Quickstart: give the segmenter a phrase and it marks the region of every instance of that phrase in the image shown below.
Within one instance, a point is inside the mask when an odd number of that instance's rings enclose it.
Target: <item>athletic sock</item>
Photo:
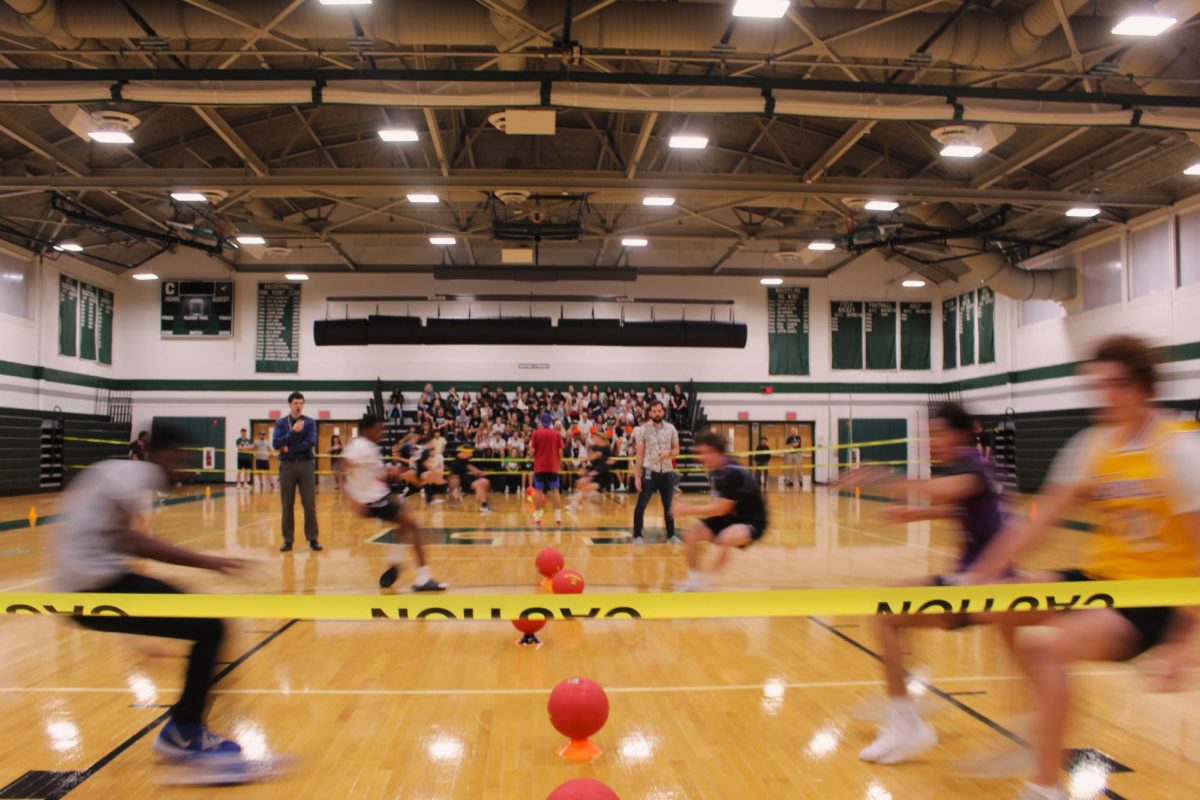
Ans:
[[[415,583],[418,585],[426,583],[432,580],[432,575],[428,566],[420,566],[417,570],[415,579]]]
[[[907,697],[892,698],[891,705],[891,720],[906,729],[912,729],[918,727],[921,719],[911,698]]]

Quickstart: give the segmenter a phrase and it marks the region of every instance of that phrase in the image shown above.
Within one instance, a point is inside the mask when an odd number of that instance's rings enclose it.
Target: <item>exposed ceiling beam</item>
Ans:
[[[92,174],[90,169],[84,164],[66,153],[58,147],[6,113],[0,112],[0,131],[37,154],[52,161],[61,169],[77,177],[87,177]]]
[[[252,51],[259,40],[262,38],[271,36],[271,32],[305,2],[305,0],[292,0],[289,4],[279,11],[274,18],[261,27],[255,29],[253,34],[238,49],[243,52]],[[218,66],[219,70],[228,68],[237,61],[240,55],[236,54],[230,56]]]
[[[277,31],[270,30],[268,26],[262,26],[232,10],[219,5],[209,0],[183,0],[183,2],[221,18],[246,28],[261,37],[266,36],[301,51],[307,51],[311,49],[300,40]],[[354,64],[321,54],[319,57],[323,60],[345,69],[356,69]]]
[[[446,177],[450,175],[450,168],[435,112],[430,108],[424,108],[423,111],[427,126],[442,176]]]
[[[803,177],[804,181],[811,182],[820,178],[839,160],[876,126],[877,122],[861,120],[853,123],[842,136],[827,149],[806,171]]]
[[[595,4],[572,17],[573,24],[591,16],[614,4],[618,0],[599,0]],[[500,48],[501,52],[517,52],[543,38],[536,34],[524,39]],[[479,71],[489,69],[500,61],[499,57],[488,60],[475,69]],[[546,30],[547,33],[554,34],[561,32],[563,24],[559,23]]]
[[[210,107],[192,106],[195,112],[230,148],[254,173],[261,176],[269,174],[269,170],[266,164],[219,113],[215,108]]]
[[[658,112],[649,112],[644,120],[636,142],[633,154],[626,170],[626,178],[630,180],[635,178],[642,158],[658,118]]]
[[[1050,131],[1020,150],[974,177],[969,183],[973,188],[984,189],[993,185],[1005,177],[1029,165],[1087,132],[1086,128],[1078,128],[1067,132]]]
[[[645,173],[631,181],[624,173],[521,170],[518,183],[529,191],[577,191],[586,192],[646,190],[756,196],[827,197],[839,198],[881,193],[903,202],[927,201],[1012,203],[1038,205],[1066,205],[1087,201],[1133,207],[1161,207],[1173,202],[1168,194],[1138,187],[1105,193],[1044,190],[975,189],[962,181],[920,179],[914,180],[879,178],[837,178],[806,184],[781,175],[731,175],[720,173]],[[115,189],[157,192],[184,184],[199,188],[250,189],[259,197],[301,197],[318,191],[364,195],[397,196],[416,183],[432,188],[461,189],[483,192],[511,187],[515,180],[513,171],[460,170],[449,176],[440,176],[436,171],[370,168],[346,168],[337,170],[321,169],[277,169],[265,176],[249,175],[239,169],[154,169],[94,170],[90,177],[47,176],[0,176],[0,191],[17,191],[37,187],[53,190]]]

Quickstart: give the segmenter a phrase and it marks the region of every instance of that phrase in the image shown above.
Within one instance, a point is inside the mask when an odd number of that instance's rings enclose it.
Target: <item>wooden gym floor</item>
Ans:
[[[551,623],[538,650],[514,647],[517,634],[507,622],[338,623],[273,620],[233,622],[209,722],[253,753],[288,753],[301,757],[297,771],[275,782],[213,790],[166,787],[148,744],[181,682],[181,643],[88,632],[58,618],[5,618],[0,628],[0,788],[0,797],[139,798],[331,798],[427,800],[540,800],[563,780],[586,775],[607,782],[625,800],[784,798],[899,800],[1013,797],[1018,780],[966,778],[958,768],[964,759],[1016,750],[1013,740],[1030,732],[1022,681],[989,629],[920,632],[910,637],[914,673],[928,683],[919,701],[942,736],[940,745],[920,762],[891,768],[864,764],[856,756],[873,735],[873,724],[861,719],[881,694],[872,630],[859,618],[704,621],[603,621]],[[592,590],[662,592],[684,575],[681,551],[666,544],[623,545],[634,499],[617,494],[567,520],[563,529],[531,530],[522,499],[500,496],[493,517],[438,505],[419,514],[440,543],[431,548],[435,574],[460,593],[535,592],[534,554],[545,544],[558,545]],[[317,495],[324,553],[278,554],[279,496],[228,489],[159,509],[153,532],[176,544],[258,560],[258,574],[246,581],[156,564],[148,572],[198,592],[373,593],[382,568],[399,556],[412,565],[407,547],[373,542],[385,526],[356,518],[329,488]],[[770,588],[885,584],[942,570],[954,552],[954,530],[943,523],[888,526],[877,519],[878,502],[818,492],[770,493],[772,529],[762,544],[735,555],[721,588]],[[1076,676],[1078,710],[1068,744],[1084,751],[1069,779],[1074,798],[1119,797],[1137,800],[1194,796],[1200,783],[1200,708],[1194,692],[1151,695],[1146,677],[1131,665],[1083,665]],[[544,711],[550,687],[572,675],[589,676],[607,689],[611,704],[610,720],[596,739],[606,754],[591,765],[571,765],[554,756],[560,741]],[[0,499],[0,521],[24,519],[34,504],[42,521],[37,528],[0,527],[0,591],[48,589],[56,495]],[[1074,566],[1089,534],[1064,529],[1035,565]],[[57,780],[67,794],[18,793],[38,777]],[[656,500],[646,520],[652,535],[662,526]]]

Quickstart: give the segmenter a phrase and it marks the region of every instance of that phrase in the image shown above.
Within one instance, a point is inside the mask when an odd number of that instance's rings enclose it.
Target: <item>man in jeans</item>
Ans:
[[[273,443],[280,462],[279,481],[282,506],[282,529],[283,543],[279,552],[289,552],[293,549],[294,535],[294,505],[296,489],[299,486],[305,521],[305,535],[311,551],[319,551],[323,549],[318,540],[319,535],[315,504],[315,470],[314,451],[317,441],[317,428],[314,419],[303,415],[304,397],[300,392],[293,392],[288,397],[289,415],[278,420],[274,428]]]
[[[133,559],[144,559],[231,574],[239,573],[249,565],[245,562],[181,548],[145,534],[140,521],[153,493],[167,489],[169,473],[183,465],[183,433],[172,426],[159,425],[149,443],[145,461],[104,460],[82,471],[66,495],[66,513],[61,535],[54,536],[56,585],[59,591],[144,594],[179,594],[179,588],[134,571]],[[237,743],[212,733],[204,724],[210,685],[225,632],[221,619],[133,617],[122,616],[73,616],[75,623],[92,630],[178,639],[192,641],[180,698],[172,708],[169,719],[151,745],[154,752],[167,759],[182,760],[206,773],[206,782],[238,782],[247,776],[249,768]]]
[[[662,504],[667,535],[669,543],[681,543],[680,539],[676,536],[671,508],[676,479],[673,462],[680,452],[679,438],[675,427],[670,423],[664,421],[665,409],[662,401],[654,400],[649,407],[650,419],[635,431],[635,462],[634,467],[635,485],[639,493],[634,515],[633,542],[640,545],[644,543],[643,533],[644,515],[645,510],[655,492],[659,494]]]

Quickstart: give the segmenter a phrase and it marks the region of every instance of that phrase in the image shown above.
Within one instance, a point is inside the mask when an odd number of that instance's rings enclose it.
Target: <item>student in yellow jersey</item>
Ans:
[[[1100,401],[1095,424],[1072,439],[1055,460],[1039,499],[1040,515],[1021,527],[1012,526],[1000,534],[971,567],[977,581],[991,581],[1003,575],[1022,553],[1046,537],[1074,506],[1086,505],[1098,522],[1090,556],[1083,567],[1038,578],[1075,582],[1196,576],[1200,546],[1200,435],[1152,407],[1156,382],[1155,353],[1142,339],[1117,335],[1102,342],[1085,368]],[[1067,666],[1075,661],[1125,661],[1152,650],[1164,688],[1169,688],[1188,665],[1191,636],[1196,630],[1194,609],[1161,607],[1130,609],[1096,608],[1066,613],[1015,614],[1000,623],[1016,627],[1015,656],[1033,683],[1039,706],[1035,774],[1019,795],[1022,800],[1066,800],[1067,792],[1057,783],[1070,696]]]

